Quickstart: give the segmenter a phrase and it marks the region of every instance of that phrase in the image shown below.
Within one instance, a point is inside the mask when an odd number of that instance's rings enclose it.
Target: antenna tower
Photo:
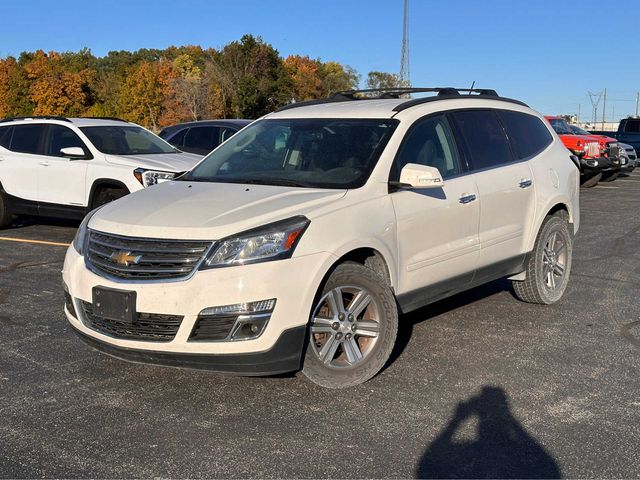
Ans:
[[[403,30],[403,35],[401,55],[400,78],[401,84],[407,87],[411,85],[410,80],[409,46],[408,33],[408,0],[404,0]]]

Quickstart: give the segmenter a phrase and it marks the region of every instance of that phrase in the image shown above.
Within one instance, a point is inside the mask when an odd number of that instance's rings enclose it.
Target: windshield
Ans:
[[[552,127],[557,134],[574,134],[569,125],[565,120],[561,119],[550,119],[549,121]]]
[[[570,127],[573,133],[577,135],[591,135],[591,133],[581,128],[572,125]]]
[[[109,126],[103,126],[81,127],[80,129],[100,152],[107,154],[122,155],[159,154],[175,153],[178,151],[155,135],[148,131],[138,126],[126,126],[113,125]]]
[[[245,183],[320,188],[357,188],[364,185],[389,139],[398,124],[398,120],[382,119],[285,119],[258,121],[239,132],[211,153],[192,171],[181,179],[195,181]]]

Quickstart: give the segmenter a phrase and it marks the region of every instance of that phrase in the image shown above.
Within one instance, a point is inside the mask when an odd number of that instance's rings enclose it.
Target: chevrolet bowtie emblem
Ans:
[[[141,258],[141,255],[134,255],[129,251],[122,251],[118,252],[111,253],[110,260],[119,265],[126,266],[138,264]]]

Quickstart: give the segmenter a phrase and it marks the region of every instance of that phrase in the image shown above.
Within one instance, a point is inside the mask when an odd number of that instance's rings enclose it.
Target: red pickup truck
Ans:
[[[581,183],[583,187],[593,187],[600,181],[610,181],[616,178],[620,170],[619,150],[617,140],[612,138],[590,135],[578,135],[574,133],[570,126],[564,118],[555,116],[547,116],[546,118],[567,148],[580,159],[581,173]]]

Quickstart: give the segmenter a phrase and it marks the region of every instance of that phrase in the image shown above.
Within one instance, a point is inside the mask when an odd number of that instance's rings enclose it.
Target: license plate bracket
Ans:
[[[107,319],[132,324],[136,322],[138,317],[136,309],[136,291],[131,291],[121,290],[104,287],[93,287],[92,292],[92,297],[93,311],[95,315]]]

